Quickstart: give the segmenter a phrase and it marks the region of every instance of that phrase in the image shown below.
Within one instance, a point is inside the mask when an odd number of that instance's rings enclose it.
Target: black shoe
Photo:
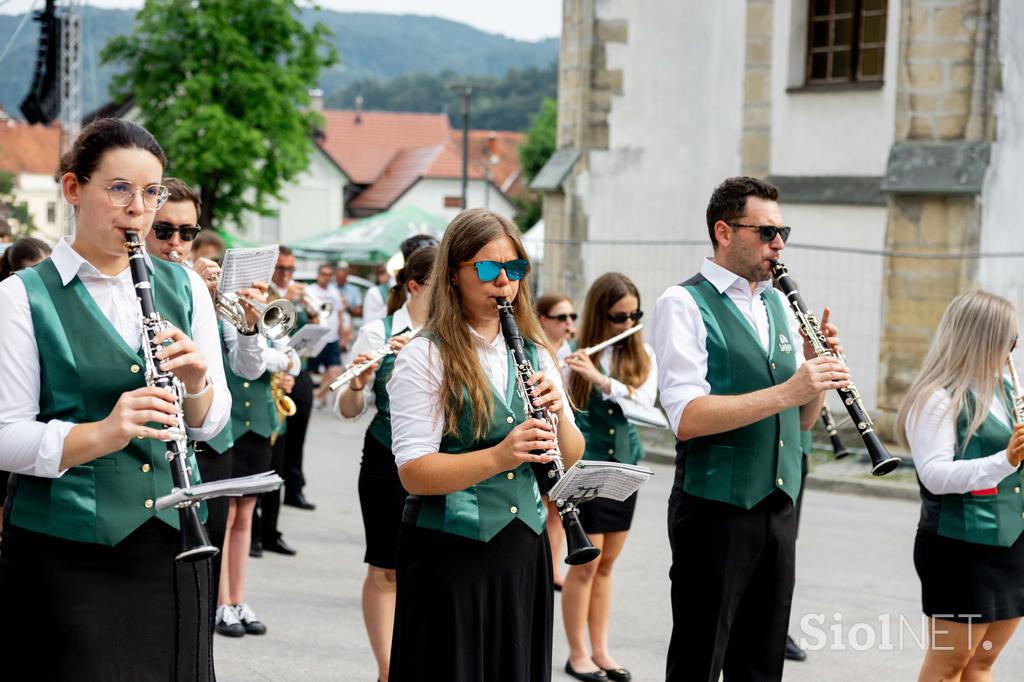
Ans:
[[[253,558],[259,558],[263,556],[263,547],[262,543],[258,541],[255,541],[251,543],[249,552],[249,556]]]
[[[567,660],[565,667],[565,672],[573,678],[587,682],[606,682],[609,678],[603,670],[581,673],[574,670],[571,666],[570,661]]]
[[[215,631],[219,634],[232,637],[243,637],[246,633],[246,628],[241,622],[233,605],[220,605],[217,609],[215,624]]]
[[[292,506],[307,510],[314,510],[317,506],[307,500],[301,492],[292,496],[285,496],[283,503],[286,505]]]
[[[267,628],[256,616],[249,606],[245,603],[235,605],[235,611],[239,620],[244,628],[246,634],[257,635],[262,635],[267,632]]]
[[[806,660],[807,654],[804,650],[800,648],[792,638],[787,635],[787,641],[785,651],[785,657],[787,660],[800,661]]]
[[[606,675],[608,679],[617,682],[631,682],[632,678],[631,673],[626,669],[622,668],[610,669],[606,669],[602,667],[601,669]],[[597,665],[596,661],[591,660]]]
[[[292,548],[284,541],[282,537],[279,537],[271,542],[267,542],[263,543],[263,549],[266,551],[274,552],[289,556],[293,556],[297,554],[296,550]]]

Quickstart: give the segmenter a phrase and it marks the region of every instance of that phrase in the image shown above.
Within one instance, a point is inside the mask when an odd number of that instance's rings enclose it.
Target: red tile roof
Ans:
[[[461,178],[461,154],[448,143],[433,146],[400,150],[375,183],[349,202],[349,207],[353,209],[372,209],[383,210],[388,208],[417,181],[424,177],[437,178]],[[467,171],[470,179],[483,179],[484,170],[471,164]]]
[[[375,183],[402,150],[448,144],[451,140],[451,131],[447,115],[443,114],[364,111],[359,114],[357,123],[357,112],[350,110],[323,110],[325,139],[321,143],[325,150],[345,172],[353,183],[367,185]]]
[[[525,134],[520,132],[507,131],[469,130],[469,151],[470,165],[483,169],[489,164],[489,157],[493,154],[497,159],[491,170],[493,183],[506,194],[510,196],[517,196],[529,192],[522,177],[518,153],[519,146],[525,141]],[[462,132],[456,129],[452,135],[461,156]],[[492,135],[494,140],[491,144]]]
[[[0,170],[12,173],[35,173],[51,175],[56,174],[59,164],[60,130],[58,126],[29,125],[15,122],[0,123]]]

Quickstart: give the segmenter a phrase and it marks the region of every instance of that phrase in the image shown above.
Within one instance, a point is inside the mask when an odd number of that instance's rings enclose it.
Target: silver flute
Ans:
[[[602,351],[608,347],[639,332],[643,329],[643,324],[638,324],[628,329],[623,332],[592,346],[582,349],[585,355],[591,356]],[[566,365],[563,361],[560,365],[564,368]]]
[[[397,349],[393,348],[390,344],[391,339],[402,338],[412,338],[412,332],[406,332],[408,333],[395,335],[389,338],[386,342],[370,353],[370,358],[362,362],[352,364],[334,381],[329,386],[329,390],[335,391],[344,386],[346,386],[357,376],[361,374],[374,364],[388,356],[397,353]]]
[[[1011,384],[1011,390],[1013,394],[1013,416],[1015,424],[1019,424],[1024,423],[1024,394],[1022,391],[1019,379],[1012,356],[1008,356],[1007,361],[1008,371]]]

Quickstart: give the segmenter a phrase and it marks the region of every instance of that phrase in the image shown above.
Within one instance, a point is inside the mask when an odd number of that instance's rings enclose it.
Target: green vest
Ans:
[[[376,409],[376,413],[369,426],[369,431],[381,444],[390,449],[392,444],[390,409],[390,402],[387,392],[387,382],[391,375],[395,361],[396,355],[392,353],[381,360],[374,379],[374,390]],[[392,333],[393,316],[388,316],[383,319],[384,327],[384,336],[385,340],[391,337]]]
[[[231,428],[235,441],[250,431],[268,439],[279,428],[279,421],[271,390],[271,378],[273,373],[268,371],[255,380],[247,380],[234,374],[229,366],[225,366],[226,379],[232,397]]]
[[[811,430],[802,431],[800,433],[801,449],[803,454],[807,456],[811,455],[813,451],[813,439]]]
[[[506,471],[454,493],[432,496],[408,496],[406,508],[406,518],[412,520],[418,527],[441,531],[480,541],[487,542],[515,519],[519,519],[538,535],[545,531],[546,509],[530,465],[523,463],[514,469]],[[513,363],[509,354],[508,374],[509,382],[503,397],[492,386],[493,417],[487,433],[478,441],[473,434],[473,413],[467,390],[464,394],[466,405],[459,417],[456,434],[442,437],[439,449],[442,453],[457,454],[489,448],[503,440],[514,427],[526,419],[523,403],[518,394]],[[537,367],[535,346],[526,341],[527,354],[533,366]]]
[[[583,458],[587,460],[604,461],[614,460],[626,464],[634,465],[645,455],[638,431],[625,417],[618,403],[604,398],[602,392],[595,386],[589,395],[586,412],[576,412],[576,424],[584,437],[586,445]],[[596,366],[604,373],[599,361]]]
[[[38,422],[56,419],[77,423],[95,422],[107,417],[122,394],[146,386],[145,365],[140,351],[132,350],[99,309],[77,276],[65,287],[51,258],[18,273],[26,289],[39,354],[41,387]],[[11,522],[21,528],[69,540],[114,546],[154,516],[179,529],[179,514],[174,508],[157,513],[154,500],[171,491],[173,484],[164,441],[133,439],[124,449],[70,468],[59,478],[43,478],[27,475],[14,475],[8,504]],[[177,328],[190,335],[192,293],[187,274],[183,268],[152,258],[152,289],[156,309]],[[188,457],[194,484],[199,482],[198,467],[190,449]],[[205,520],[205,504],[200,513]]]
[[[1024,499],[1020,469],[1006,477],[994,489],[960,494],[939,494],[939,517],[937,531],[942,536],[974,543],[1004,547],[1012,546],[1024,529]],[[956,422],[956,449],[954,460],[970,460],[989,456],[1006,448],[1011,434],[1010,429],[990,413],[970,440],[965,443],[965,435],[975,408],[974,394],[968,393]],[[1008,406],[1013,404],[1008,386],[1005,397]]]
[[[801,449],[799,409],[795,407],[732,431],[695,438],[677,445],[677,466],[684,467],[683,490],[692,495],[749,509],[779,488],[795,502],[799,493],[801,476]],[[772,289],[767,289],[760,295],[766,306],[769,323],[770,351],[766,354],[754,329],[731,300],[710,282],[699,275],[683,284],[696,302],[707,332],[707,379],[713,395],[737,395],[752,392],[783,383],[795,373],[800,347],[791,338],[782,302]]]

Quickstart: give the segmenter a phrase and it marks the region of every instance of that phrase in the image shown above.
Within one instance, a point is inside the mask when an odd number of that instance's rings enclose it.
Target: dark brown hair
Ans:
[[[408,284],[413,281],[421,285],[429,279],[433,265],[437,257],[438,246],[422,246],[411,253],[405,260],[403,267],[396,274],[396,285],[390,289],[387,304],[387,314],[392,315],[403,306],[408,297]]]
[[[716,187],[709,201],[706,212],[706,219],[710,239],[714,248],[718,247],[715,235],[715,225],[719,220],[727,223],[743,216],[746,210],[747,197],[752,196],[771,201],[778,201],[779,189],[768,182],[749,176],[729,177]]]
[[[135,148],[151,152],[159,161],[162,166],[166,166],[167,160],[163,150],[152,135],[143,127],[135,123],[121,119],[103,118],[92,122],[81,132],[70,150],[62,157],[58,174],[74,173],[80,182],[86,182],[99,165],[104,154],[111,149],[130,149]]]
[[[222,237],[215,231],[211,229],[202,229],[193,240],[191,248],[193,252],[204,247],[212,245],[216,247],[222,254],[225,249],[225,243]]]
[[[201,200],[199,196],[189,185],[177,178],[173,177],[165,177],[161,182],[167,189],[169,193],[167,201],[170,202],[191,201],[195,207],[197,216],[201,215]]]
[[[638,289],[628,277],[620,273],[605,273],[591,285],[586,297],[578,342],[581,349],[600,343],[613,335],[607,316],[608,312],[619,300],[628,295],[635,296],[639,306],[641,298]],[[650,371],[650,360],[644,348],[641,336],[641,331],[614,345],[610,371],[611,375],[628,387],[637,388],[646,380]],[[585,408],[593,385],[577,372],[572,372],[569,379],[568,394],[574,404]],[[600,361],[594,357],[595,366]]]
[[[23,237],[11,244],[0,256],[0,282],[14,273],[48,257],[52,251],[49,245],[39,239],[28,237]]]

